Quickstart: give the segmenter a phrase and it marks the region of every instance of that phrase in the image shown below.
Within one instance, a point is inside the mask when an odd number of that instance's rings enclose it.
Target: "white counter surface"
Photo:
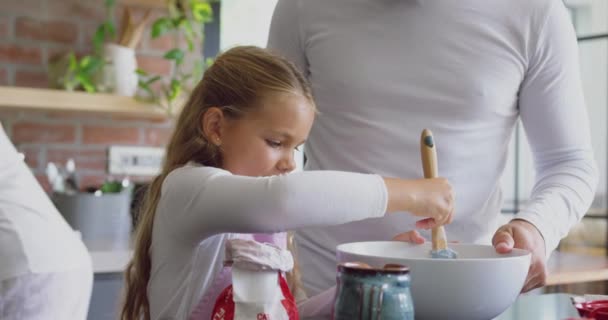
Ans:
[[[131,250],[116,250],[112,251],[89,251],[92,258],[93,263],[93,267],[94,273],[119,273],[123,272],[127,264],[131,258],[133,251]]]

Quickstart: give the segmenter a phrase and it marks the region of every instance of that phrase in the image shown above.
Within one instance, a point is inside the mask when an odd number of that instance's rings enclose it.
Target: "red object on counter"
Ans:
[[[582,302],[574,303],[574,307],[578,310],[580,316],[582,317],[589,318],[597,320],[608,320],[608,300],[595,300],[597,301]]]
[[[233,298],[232,284],[226,288],[225,288],[217,299],[212,315],[212,320],[230,320],[234,319],[235,305]],[[284,298],[281,302],[290,320],[299,320],[299,316],[294,298],[283,275],[279,272],[278,278],[279,284]],[[258,314],[254,320],[272,320],[265,314]]]

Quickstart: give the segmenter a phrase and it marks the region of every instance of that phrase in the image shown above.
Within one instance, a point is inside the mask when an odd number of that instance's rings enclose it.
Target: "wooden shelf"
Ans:
[[[124,5],[129,6],[148,8],[163,9],[167,8],[167,0],[120,0],[119,2]]]
[[[126,115],[150,119],[161,119],[168,118],[167,113],[157,106],[140,102],[133,98],[109,94],[78,92],[71,92],[60,90],[0,86],[0,109],[38,110],[39,111],[59,111],[63,112],[67,111],[87,113],[96,113],[116,115]]]

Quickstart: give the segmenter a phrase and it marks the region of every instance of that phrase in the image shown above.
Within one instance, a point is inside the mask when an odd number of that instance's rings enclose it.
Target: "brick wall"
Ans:
[[[118,118],[110,116],[92,116],[64,113],[51,113],[0,110],[0,121],[15,144],[26,156],[26,161],[48,191],[48,183],[44,176],[44,169],[48,161],[63,163],[70,157],[74,158],[84,184],[99,184],[107,177],[107,147],[111,144],[164,146],[171,131],[171,120],[153,121],[134,118]],[[92,35],[106,14],[103,7],[104,0],[0,0],[0,85],[46,88],[48,84],[46,72],[49,58],[56,54],[74,50],[79,54],[90,53],[92,49]],[[172,65],[161,57],[165,51],[171,48],[175,41],[174,36],[169,35],[153,41],[147,33],[137,49],[138,67],[153,73],[167,74],[171,72]],[[118,0],[115,17],[118,23],[124,9]],[[187,57],[192,60],[198,57]]]

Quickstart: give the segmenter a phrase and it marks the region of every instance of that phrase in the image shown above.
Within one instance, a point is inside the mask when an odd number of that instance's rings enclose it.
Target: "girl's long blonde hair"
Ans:
[[[147,291],[151,268],[150,251],[154,219],[163,181],[170,172],[192,161],[205,166],[222,167],[222,156],[214,144],[209,142],[201,127],[203,114],[211,107],[220,107],[226,116],[236,118],[258,106],[265,97],[278,93],[288,93],[303,96],[315,107],[310,88],[306,80],[293,64],[283,58],[264,49],[250,46],[243,46],[233,48],[220,55],[204,74],[203,78],[196,86],[184,107],[176,123],[175,128],[167,148],[161,173],[153,179],[144,198],[136,231],[134,255],[127,267],[125,273],[126,290],[120,318],[126,320],[150,320],[150,309]],[[297,275],[292,274],[287,278],[291,280],[292,290],[295,291]]]

